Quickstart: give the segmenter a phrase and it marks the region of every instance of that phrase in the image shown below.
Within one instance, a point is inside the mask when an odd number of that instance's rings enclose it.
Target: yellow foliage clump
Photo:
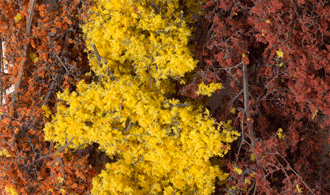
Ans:
[[[277,134],[279,138],[280,139],[284,140],[286,136],[285,134],[282,134],[283,132],[282,128],[279,128],[277,132]]]
[[[10,195],[18,195],[18,194],[15,189],[11,186],[7,187],[9,186],[6,186],[5,191]]]
[[[216,90],[221,89],[223,88],[221,83],[212,83],[209,85],[205,85],[203,81],[200,85],[199,83],[199,88],[197,92],[196,92],[197,94],[206,95],[210,97]]]
[[[39,61],[39,59],[35,53],[30,53],[29,55],[32,61],[35,63]]]
[[[187,45],[191,30],[187,26],[179,11],[179,0],[166,1],[162,0],[126,0],[116,1],[96,0],[96,6],[92,8],[90,20],[83,28],[85,34],[87,49],[93,51],[89,58],[92,69],[100,80],[87,84],[83,80],[78,83],[76,91],[70,93],[66,90],[58,95],[57,112],[50,123],[45,124],[45,140],[57,142],[57,147],[63,146],[74,137],[69,147],[75,149],[84,144],[98,143],[102,151],[112,158],[116,156],[119,160],[113,163],[108,163],[99,175],[93,179],[93,194],[211,194],[214,190],[216,176],[222,181],[228,177],[228,173],[222,172],[218,165],[212,166],[208,158],[215,156],[222,156],[227,153],[231,143],[241,134],[231,129],[231,121],[216,123],[204,106],[193,102],[184,102],[171,98],[170,94],[174,92],[174,88],[169,78],[177,78],[196,68],[196,62],[192,57]]]
[[[14,19],[16,23],[23,19],[23,15],[20,14],[20,13],[16,13],[18,14],[14,17]]]
[[[184,72],[192,71],[197,66],[197,60],[193,59],[191,52],[187,46],[191,33],[192,28],[189,28],[183,16],[183,12],[175,11],[179,9],[179,0],[170,1],[158,0],[151,1],[147,0],[133,0],[111,1],[98,0],[96,6],[92,7],[90,21],[82,27],[88,45],[86,49],[94,51],[93,44],[97,48],[100,55],[106,59],[117,63],[111,63],[106,66],[99,68],[95,60],[92,64],[95,71],[100,74],[106,73],[107,68],[116,69],[119,64],[128,66],[136,71],[142,81],[149,82],[150,76],[157,79],[161,79],[182,77]],[[145,73],[147,69],[150,73]],[[158,88],[159,83],[156,83]]]
[[[5,149],[4,149],[0,152],[0,156],[11,157],[11,156],[7,150]]]
[[[239,175],[243,174],[242,173],[242,169],[240,169],[236,167],[234,167],[234,171]]]
[[[281,48],[277,51],[276,52],[279,58],[283,58],[284,53],[283,52]]]

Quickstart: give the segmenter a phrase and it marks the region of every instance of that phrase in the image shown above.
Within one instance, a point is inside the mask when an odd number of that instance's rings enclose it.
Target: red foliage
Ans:
[[[79,26],[87,17],[87,10],[91,5],[91,1],[71,1],[63,0],[59,2],[58,6],[54,11],[48,8],[40,2],[23,0],[24,1],[14,1],[0,0],[0,37],[5,39],[6,53],[6,60],[12,65],[8,67],[8,73],[4,73],[1,62],[1,95],[14,84],[15,92],[4,95],[5,103],[0,100],[2,114],[0,122],[0,151],[6,149],[11,157],[0,156],[1,177],[0,184],[0,192],[4,192],[4,188],[11,186],[18,192],[22,194],[61,194],[60,189],[64,189],[68,193],[83,194],[91,190],[91,179],[96,173],[88,163],[87,157],[80,157],[75,154],[71,157],[61,151],[56,154],[52,143],[44,142],[44,134],[42,130],[46,120],[41,109],[42,105],[47,105],[54,114],[55,110],[56,93],[66,87],[73,88],[76,84],[89,69],[87,55],[83,50],[86,46],[78,34],[81,34]],[[24,17],[19,21],[15,22],[14,18],[19,13]],[[33,54],[40,59],[33,62]],[[27,21],[33,16],[31,24]],[[65,180],[59,182],[59,176]]]
[[[250,187],[250,193],[263,194],[297,194],[297,184],[301,188],[304,194],[330,194],[330,186],[327,179],[329,176],[329,145],[326,141],[330,139],[328,130],[330,123],[330,74],[329,55],[330,43],[329,20],[330,6],[329,1],[303,0],[294,1],[284,0],[245,1],[229,0],[218,1],[210,0],[201,8],[206,14],[204,20],[207,28],[204,33],[205,38],[196,51],[197,59],[201,59],[197,72],[191,83],[181,89],[181,94],[195,98],[196,86],[201,82],[200,78],[214,82],[220,80],[212,78],[232,77],[236,93],[242,89],[243,74],[241,70],[243,64],[247,64],[248,70],[248,83],[250,92],[249,113],[251,117],[252,130],[248,131],[246,126],[248,122],[243,118],[245,127],[241,129],[240,124],[243,114],[231,114],[228,109],[223,113],[217,113],[214,117],[223,119],[224,116],[235,121],[235,128],[244,132],[244,136],[231,151],[230,160],[240,164],[247,172],[255,170],[256,174]],[[243,93],[233,101],[233,108],[243,109]],[[238,177],[231,176],[229,180],[238,185],[247,175]],[[283,129],[282,134],[286,136],[284,140],[278,138],[277,132],[279,128]],[[257,158],[254,162],[250,160],[249,148]],[[283,57],[279,57],[280,48],[283,53]],[[222,186],[219,190],[229,190]],[[227,169],[231,166],[228,160]],[[255,139],[256,145],[252,144]]]

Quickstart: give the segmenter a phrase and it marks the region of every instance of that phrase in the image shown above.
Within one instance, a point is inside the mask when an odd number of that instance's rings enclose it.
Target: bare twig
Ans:
[[[108,62],[106,58],[101,56],[100,55],[95,45],[95,44],[92,45],[94,53],[96,54],[97,60],[98,65],[100,69],[103,67],[104,64],[105,67]],[[116,78],[110,70],[111,69],[107,68],[107,73],[108,73],[107,75],[113,79],[117,79]],[[125,67],[124,65],[117,61],[110,59],[111,60],[123,66],[124,67]],[[100,62],[100,60],[103,64],[103,65]],[[102,75],[101,76],[102,78]]]
[[[63,177],[61,178],[63,178],[62,181],[59,185],[60,188],[64,183],[65,179],[65,173],[64,168],[65,166],[61,157],[60,160],[61,158],[60,163],[62,167],[62,169],[61,169]]]
[[[46,104],[46,102],[50,97],[53,92],[55,85],[59,78],[59,74],[57,73],[56,72],[55,78],[52,82],[46,95],[42,102],[39,106],[40,109],[44,104]]]
[[[122,114],[123,106],[124,98],[122,96],[122,101],[120,107],[120,112],[122,118]]]
[[[169,103],[169,108],[178,107],[185,107],[190,106],[190,105],[189,101],[188,103],[182,104],[183,103],[179,104],[176,104],[176,105]],[[164,105],[170,100],[167,99],[163,104],[161,107],[162,109],[166,109]]]
[[[163,12],[161,10],[153,1],[154,0],[150,0],[150,1],[153,5],[153,7],[155,7],[160,14],[161,12],[162,19],[165,19],[164,16]]]
[[[131,118],[127,119],[129,120],[128,124],[126,128],[123,132],[128,132],[134,125],[135,127],[135,123],[132,123],[132,119]]]
[[[45,156],[40,157],[40,158],[35,161],[36,162],[44,158],[46,158],[56,154],[62,151],[70,145],[72,141],[75,137],[74,135],[69,142],[59,150],[51,154],[49,154]]]
[[[276,150],[276,154],[277,154],[283,158],[281,159],[285,159],[284,160],[287,164],[288,166],[299,179],[308,189],[313,195],[315,195],[315,193],[313,193],[313,192],[310,188],[301,178],[295,170],[294,170],[286,159],[286,158],[281,155],[275,147],[273,148]]]
[[[58,55],[55,54],[56,57],[64,68],[65,68],[67,72],[72,74],[73,75],[71,72],[72,71],[69,71],[67,67],[65,65],[61,60]]]
[[[96,48],[95,44],[92,45],[95,55],[96,53],[97,58],[97,62],[100,69],[104,66],[100,63],[101,56],[99,54],[97,49]]]
[[[150,67],[148,67],[148,72],[150,80],[150,88],[152,89],[153,88],[152,81],[152,77],[150,71]]]

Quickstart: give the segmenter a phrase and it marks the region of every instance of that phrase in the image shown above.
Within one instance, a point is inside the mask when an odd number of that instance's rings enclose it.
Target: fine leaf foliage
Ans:
[[[20,194],[63,194],[84,193],[90,191],[91,185],[90,180],[96,173],[88,164],[87,157],[74,156],[60,152],[54,153],[53,144],[44,140],[44,134],[42,130],[46,119],[41,108],[49,108],[48,112],[55,112],[55,92],[65,88],[72,88],[79,79],[89,70],[86,54],[83,50],[85,44],[79,34],[79,26],[91,5],[91,1],[73,1],[61,0],[56,10],[47,9],[43,1],[14,1],[0,0],[0,38],[5,41],[5,59],[1,58],[1,62],[6,61],[11,65],[0,63],[1,84],[0,89],[1,93],[0,140],[0,170],[1,174],[0,187],[1,194],[5,193]],[[4,94],[11,86],[15,86],[15,93]],[[7,70],[3,71],[5,66]]]
[[[108,156],[116,160],[112,163],[108,163],[103,171],[93,179],[93,187],[92,194],[120,194],[124,193],[139,194],[155,194],[159,193],[170,194],[177,192],[185,194],[211,194],[214,190],[216,176],[221,182],[227,178],[228,174],[223,172],[218,165],[212,166],[209,158],[215,156],[224,156],[230,148],[230,143],[237,139],[239,133],[231,129],[231,121],[216,123],[204,106],[194,102],[181,102],[177,99],[171,97],[174,93],[174,85],[170,79],[181,78],[186,73],[195,69],[197,62],[191,56],[191,51],[187,45],[191,31],[186,24],[185,18],[179,10],[179,1],[168,2],[159,0],[151,1],[97,1],[96,6],[91,9],[88,22],[83,26],[88,51],[92,51],[89,60],[92,69],[98,79],[88,84],[84,81],[80,81],[75,92],[66,91],[58,94],[57,112],[50,123],[47,123],[44,129],[46,140],[56,142],[58,147],[64,146],[73,137],[72,143],[69,148],[76,148],[84,144],[98,143],[100,150],[105,151]]]
[[[193,98],[202,98],[198,93],[198,84],[204,81],[231,80],[230,85],[237,95],[231,94],[223,100],[229,103],[227,107],[216,110],[213,116],[220,120],[233,119],[233,127],[241,128],[242,138],[230,152],[227,167],[231,170],[227,185],[219,186],[219,192],[230,194],[326,194],[330,194],[329,175],[329,127],[330,121],[329,96],[329,62],[330,58],[329,51],[330,38],[329,27],[329,14],[330,6],[329,1],[301,0],[296,1],[286,0],[242,1],[220,0],[209,0],[201,7],[205,15],[201,26],[205,29],[202,35],[204,41],[196,49],[196,54],[200,61],[200,70],[189,83],[180,90],[181,94]],[[242,173],[238,175],[234,168],[242,169]],[[248,86],[249,92],[244,91],[244,86]],[[238,112],[230,112],[234,107]]]

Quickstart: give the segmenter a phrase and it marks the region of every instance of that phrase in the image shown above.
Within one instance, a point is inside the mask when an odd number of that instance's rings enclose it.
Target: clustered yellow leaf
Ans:
[[[233,108],[230,109],[230,113],[235,114],[236,112],[236,108],[231,107]]]
[[[8,61],[4,58],[3,57],[3,62],[1,62],[5,65],[9,64],[8,63]]]
[[[60,177],[56,178],[58,179],[58,183],[62,183],[64,179],[65,178]]]
[[[296,188],[298,192],[298,193],[302,193],[303,188],[300,188],[298,183],[297,185],[296,183]]]
[[[206,95],[210,97],[216,90],[221,89],[223,88],[221,83],[210,83],[209,85],[205,85],[205,83],[203,82],[197,87],[199,87],[197,92],[195,93],[202,95]]]
[[[18,12],[14,19],[16,23],[23,19],[23,15],[22,15],[19,13]]]
[[[278,57],[283,58],[283,54],[284,54],[282,50],[283,49],[280,49],[277,51],[276,52],[278,56]]]
[[[280,139],[284,140],[286,135],[283,135],[282,133],[283,131],[280,127],[277,132],[277,134],[279,138]]]
[[[191,52],[187,45],[191,32],[180,12],[178,0],[167,1],[161,0],[125,0],[117,1],[97,0],[95,5],[91,10],[90,21],[82,27],[85,34],[85,38],[88,50],[95,51],[89,57],[91,68],[100,79],[89,84],[82,81],[78,83],[76,91],[71,93],[67,90],[56,95],[60,101],[57,105],[57,112],[50,123],[45,124],[45,140],[57,142],[56,148],[63,146],[75,136],[69,148],[76,148],[93,142],[100,145],[99,150],[104,151],[112,159],[115,155],[120,159],[113,163],[106,164],[105,169],[98,176],[93,179],[93,187],[92,194],[186,194],[211,194],[214,190],[215,177],[222,181],[228,177],[228,173],[224,173],[218,165],[212,166],[208,158],[215,156],[224,156],[230,148],[229,144],[236,140],[240,134],[232,129],[231,125],[232,121],[216,123],[204,106],[194,102],[187,102],[181,103],[179,99],[167,98],[175,93],[174,86],[169,78],[181,78],[186,73],[195,69],[198,62],[192,58]],[[202,92],[209,93],[213,90],[221,88],[221,84],[212,84],[208,87],[203,88]]]
[[[18,194],[15,189],[11,186],[6,186],[5,189],[6,192],[11,195],[18,195]]]
[[[251,161],[255,161],[255,157],[254,153],[251,153],[250,159]]]
[[[49,118],[51,114],[51,112],[48,106],[44,105],[40,108],[43,110],[43,111],[46,118]]]
[[[315,111],[312,117],[312,120],[314,120],[317,115],[318,111],[319,110],[315,110]]]
[[[251,181],[249,179],[245,179],[244,182],[244,183],[249,184],[251,184]]]
[[[32,61],[35,63],[39,61],[39,59],[35,53],[30,53],[29,55]]]
[[[242,169],[240,169],[236,167],[234,167],[234,171],[239,175],[243,174],[242,173]]]
[[[11,156],[7,150],[5,149],[4,149],[0,152],[0,156],[11,157]]]
[[[60,188],[60,192],[63,192],[61,193],[66,194],[66,190],[62,188]]]

